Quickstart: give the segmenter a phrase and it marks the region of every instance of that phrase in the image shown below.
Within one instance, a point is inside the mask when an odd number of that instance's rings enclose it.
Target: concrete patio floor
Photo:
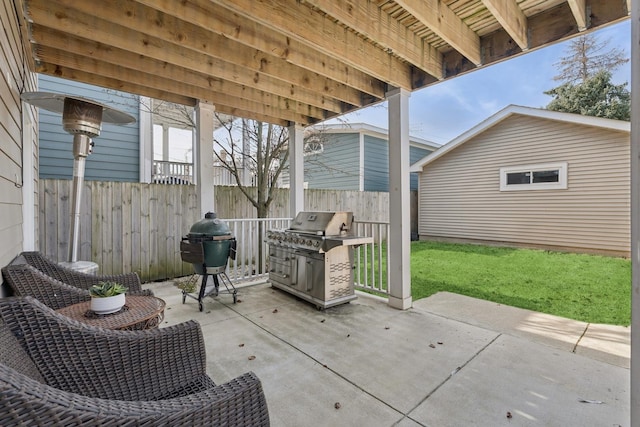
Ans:
[[[358,300],[323,311],[267,284],[239,288],[239,302],[234,305],[231,296],[223,294],[215,298],[206,298],[204,311],[199,313],[197,301],[188,298],[183,306],[180,290],[171,281],[144,285],[167,302],[163,327],[194,318],[201,324],[206,344],[208,372],[216,382],[222,383],[247,371],[254,371],[262,382],[273,426],[492,426],[629,426],[629,328],[592,325],[448,293],[440,293],[414,303],[412,310],[400,311],[389,308],[384,300],[359,293]]]

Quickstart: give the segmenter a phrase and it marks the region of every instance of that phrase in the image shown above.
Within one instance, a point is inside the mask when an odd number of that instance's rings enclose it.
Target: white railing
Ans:
[[[388,261],[387,244],[389,236],[389,224],[385,222],[356,222],[355,234],[359,236],[373,237],[373,243],[363,245],[355,249],[354,259],[355,261],[354,282],[357,289],[388,295]]]
[[[193,171],[193,164],[189,163],[155,160],[153,160],[152,182],[160,184],[194,184]],[[213,185],[218,186],[234,186],[238,184],[233,173],[219,162],[214,162],[213,169]],[[257,186],[257,181],[255,175],[251,172],[248,177],[249,181],[244,183],[245,186]],[[273,174],[271,174],[268,181],[268,185],[271,185]],[[243,173],[241,168],[237,171],[242,177]]]
[[[266,231],[272,229],[285,229],[290,227],[291,218],[267,218],[263,219],[225,219],[237,241],[236,260],[230,260],[227,272],[233,282],[262,281],[268,278],[268,246],[265,242]],[[384,295],[388,295],[388,266],[387,245],[389,229],[387,222],[355,222],[355,235],[373,237],[373,243],[360,246],[354,250],[354,281],[357,289],[373,292]]]
[[[268,229],[283,229],[288,228],[292,218],[255,218],[253,219],[224,219],[230,228],[233,235],[236,239],[237,243],[236,256],[236,260],[229,260],[229,264],[227,272],[232,281],[253,281],[266,280],[268,276],[268,254],[267,245],[265,242],[265,234]]]
[[[153,162],[152,182],[160,184],[193,184],[193,179],[192,172],[193,168],[191,163],[176,162],[155,160]]]
[[[218,162],[216,162],[213,167],[214,173],[214,185],[221,186],[233,186],[237,185],[237,183],[234,174],[227,168],[223,166]],[[245,186],[254,187],[258,185],[257,178],[253,172],[249,172],[248,177],[248,181],[243,183]],[[273,173],[271,173],[268,178],[268,185],[270,186],[273,180]],[[243,176],[243,169],[239,167],[238,172],[240,176]],[[276,187],[281,187],[281,182],[278,182]]]
[[[237,185],[236,179],[231,172],[226,168],[218,164],[214,163],[213,170],[213,181],[214,185],[219,186],[228,186],[233,185],[233,186]]]

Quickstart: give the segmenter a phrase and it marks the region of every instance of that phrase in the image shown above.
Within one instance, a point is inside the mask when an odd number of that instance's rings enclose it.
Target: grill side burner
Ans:
[[[350,301],[356,298],[354,290],[354,247],[372,242],[372,238],[354,236],[352,229],[354,215],[350,212],[300,212],[292,222],[291,228],[284,230],[268,230],[266,240],[269,245],[269,281],[274,286],[291,293],[316,305],[320,310]]]

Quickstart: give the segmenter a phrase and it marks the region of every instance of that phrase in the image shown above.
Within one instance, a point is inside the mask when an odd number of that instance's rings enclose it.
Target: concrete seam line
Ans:
[[[439,384],[430,392],[414,407],[407,413],[413,412],[416,409],[436,392],[440,388],[446,383],[455,375],[461,371],[464,368],[480,354],[492,344],[500,337],[504,334],[499,333],[495,337],[474,354],[470,359],[450,373],[450,375],[446,378]]]
[[[406,416],[408,415],[404,413],[370,392],[366,390],[348,378],[331,368],[303,350],[270,331],[245,315],[236,310],[231,305],[223,304],[229,309],[256,326],[260,329],[292,348],[296,350],[305,356],[331,372],[340,378],[374,399],[400,414],[401,415]]]
[[[587,323],[587,324],[581,335],[576,342],[572,350],[572,353],[575,353],[579,344],[584,336],[586,335],[587,331],[590,326],[590,323]]]

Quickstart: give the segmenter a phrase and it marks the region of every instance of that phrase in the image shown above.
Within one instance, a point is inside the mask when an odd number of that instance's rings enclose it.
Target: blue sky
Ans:
[[[551,101],[551,97],[542,93],[559,85],[552,77],[558,73],[554,65],[566,52],[568,42],[562,42],[523,55],[426,88],[412,93],[410,99],[410,134],[442,145],[508,105],[513,104],[534,107],[544,107]],[[630,20],[621,23],[604,28],[595,32],[599,39],[605,40],[610,39],[609,48],[620,47],[630,56]],[[364,122],[387,128],[387,113],[386,104],[380,104],[343,116],[347,121],[353,123]],[[618,84],[630,81],[630,64],[628,63],[614,73],[613,82]]]

